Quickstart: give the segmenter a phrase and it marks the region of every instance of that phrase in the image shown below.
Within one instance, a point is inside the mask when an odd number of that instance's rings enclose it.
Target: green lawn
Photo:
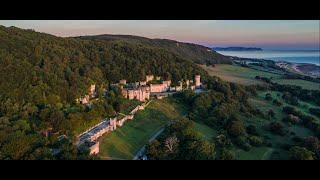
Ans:
[[[238,149],[234,152],[236,152],[236,159],[241,160],[266,160],[271,159],[271,156],[274,151],[274,149],[273,148],[265,147],[256,147],[258,148],[253,148],[249,151],[245,151],[241,149]]]
[[[102,137],[100,141],[100,151],[99,156],[103,159],[132,159],[137,151],[146,144],[151,137],[171,120],[176,118],[180,116],[180,112],[170,103],[168,103],[169,99],[165,99],[161,100],[153,100],[145,110],[137,113],[135,117],[132,121],[126,123],[123,127],[119,128],[115,131]]]
[[[202,123],[196,122],[195,123],[195,128],[198,133],[202,136],[204,137],[204,139],[209,141],[213,141],[213,138],[217,136],[217,131],[214,129]]]
[[[274,82],[276,82],[280,84],[293,85],[300,86],[304,89],[313,90],[320,90],[320,83],[312,82],[304,80],[296,79],[275,79]]]

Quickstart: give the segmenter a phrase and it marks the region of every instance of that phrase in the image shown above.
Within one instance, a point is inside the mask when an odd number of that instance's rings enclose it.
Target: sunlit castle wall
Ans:
[[[195,84],[196,88],[197,88],[201,86],[201,82],[200,75],[196,75],[195,78]]]

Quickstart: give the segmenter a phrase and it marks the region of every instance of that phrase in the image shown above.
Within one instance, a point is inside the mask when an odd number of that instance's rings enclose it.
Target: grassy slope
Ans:
[[[137,113],[133,121],[127,122],[123,127],[119,128],[115,131],[102,137],[100,141],[100,152],[99,156],[103,159],[132,159],[136,152],[143,146],[148,143],[148,140],[165,125],[171,120],[176,118],[183,117],[186,113],[186,108],[180,104],[179,104],[170,98],[167,98],[162,100],[153,100],[147,108],[143,111]],[[207,140],[211,141],[216,135],[216,131],[213,129],[201,123],[195,123],[195,127],[202,136]]]
[[[277,79],[273,81],[276,82],[280,84],[295,85],[297,85],[303,87],[304,89],[315,90],[320,90],[320,83],[312,82],[304,80],[296,79]]]
[[[176,108],[171,104],[167,102],[169,101],[165,99],[163,100],[155,100],[143,111],[138,112],[135,117],[132,121],[126,123],[123,127],[119,128],[114,132],[110,134],[105,135],[101,140],[100,151],[100,157],[104,159],[132,159],[137,151],[144,145],[147,144],[149,139],[158,131],[171,120],[176,118],[180,116],[180,112],[176,110]]]
[[[195,128],[200,135],[203,136],[204,139],[208,141],[211,141],[212,142],[214,137],[216,137],[218,135],[216,130],[202,123],[196,122],[195,123]]]
[[[266,113],[270,108],[276,113],[275,117],[269,120],[256,117],[251,118],[243,117],[242,118],[246,123],[247,125],[251,124],[257,126],[258,132],[264,136],[264,138],[271,142],[273,146],[271,147],[263,147],[253,148],[247,152],[243,150],[239,149],[236,150],[236,154],[238,159],[246,159],[250,160],[255,159],[288,159],[287,153],[282,148],[283,145],[293,143],[291,137],[298,136],[303,138],[309,136],[313,134],[310,130],[305,128],[298,125],[294,125],[290,126],[290,125],[284,123],[285,129],[290,132],[284,136],[280,136],[273,134],[268,131],[264,130],[263,126],[264,126],[273,121],[282,122],[282,118],[286,115],[282,111],[282,107],[289,104],[284,103],[281,97],[282,93],[272,91],[270,92],[259,92],[258,97],[252,98],[251,97],[250,102],[256,107],[263,111],[261,112]],[[277,99],[285,104],[280,107],[276,106],[271,102],[264,100],[265,94],[270,93],[274,99]],[[289,134],[293,131],[294,135]],[[300,106],[296,108],[301,108]],[[276,95],[280,94],[280,96]],[[303,104],[304,102],[300,102]]]
[[[274,145],[271,147],[261,147],[253,148],[247,152],[241,149],[235,148],[236,156],[237,159],[246,159],[250,160],[255,159],[288,159],[287,153],[280,147],[287,143],[289,144],[292,143],[291,138],[295,135],[289,135],[292,131],[296,136],[305,137],[312,135],[311,131],[303,127],[297,125],[291,126],[285,125],[285,127],[289,132],[286,136],[281,136],[275,135],[263,129],[264,126],[272,121],[278,121],[280,122],[285,115],[282,111],[282,107],[275,106],[272,102],[267,101],[264,99],[266,92],[259,92],[258,97],[250,98],[250,101],[254,107],[256,107],[263,111],[266,114],[269,109],[272,109],[276,114],[275,118],[269,120],[257,117],[250,117],[250,118],[242,116],[242,118],[247,125],[251,124],[257,126],[258,132],[264,136],[264,138],[271,142]],[[281,75],[271,73],[252,69],[238,66],[234,65],[217,65],[214,67],[210,67],[202,65],[201,67],[207,71],[210,75],[217,76],[221,78],[226,81],[233,82],[245,85],[258,84],[263,84],[263,82],[255,79],[255,75],[256,76],[272,77],[272,80],[281,84],[291,84],[298,85],[304,88],[309,89],[316,89],[320,87],[319,83],[315,83],[303,80],[292,80],[282,79]],[[300,102],[300,104],[297,108],[305,113],[309,115],[308,109],[311,107],[316,107],[315,105],[305,102]],[[287,103],[283,102],[281,93],[271,91],[272,97],[277,99],[285,105],[289,105]]]
[[[295,85],[300,86],[305,89],[318,90],[320,90],[320,83],[317,83],[304,80],[296,79],[282,79],[281,75],[253,69],[234,65],[227,65],[219,64],[214,67],[210,67],[203,65],[200,66],[204,69],[211,75],[217,76],[227,81],[241,84],[246,85],[259,84],[263,84],[263,82],[255,79],[255,76],[272,77],[272,81],[280,84],[284,84]]]
[[[224,80],[231,82],[247,85],[258,84],[262,84],[264,83],[260,81],[255,79],[256,76],[272,77],[274,79],[280,78],[280,75],[260,71],[238,66],[232,65],[215,65],[215,67],[210,67],[203,65],[200,66],[205,69],[209,74],[210,75],[217,76]]]

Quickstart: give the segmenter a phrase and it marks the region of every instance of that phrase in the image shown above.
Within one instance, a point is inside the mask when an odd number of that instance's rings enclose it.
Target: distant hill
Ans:
[[[164,39],[151,39],[143,37],[127,35],[98,35],[94,36],[85,36],[75,37],[80,39],[100,41],[100,42],[107,41],[119,42],[120,41],[136,45],[140,45],[147,46],[155,48],[162,48],[179,56],[186,59],[189,59],[196,63],[201,64],[231,64],[232,60],[228,57],[220,54],[207,47],[200,45],[189,43],[185,43],[172,40]]]
[[[215,47],[211,49],[214,49],[212,50],[219,51],[261,51],[264,49],[253,47]]]

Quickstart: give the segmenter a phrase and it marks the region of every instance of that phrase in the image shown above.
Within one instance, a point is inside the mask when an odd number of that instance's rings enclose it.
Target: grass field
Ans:
[[[217,131],[214,129],[202,123],[196,122],[195,123],[195,128],[196,130],[205,140],[210,141],[212,142],[214,137],[218,136],[217,135]]]
[[[280,84],[293,85],[300,86],[305,89],[314,90],[320,90],[320,83],[312,82],[304,80],[296,79],[275,79],[274,82],[276,82]]]
[[[317,83],[309,81],[298,79],[283,79],[281,75],[263,71],[258,70],[245,67],[241,67],[236,65],[229,65],[219,64],[214,67],[202,65],[200,66],[204,69],[210,74],[208,75],[217,76],[226,81],[237,83],[245,85],[260,84],[264,84],[264,82],[255,79],[256,76],[260,76],[265,77],[272,78],[272,81],[281,84],[296,85],[301,87],[305,89],[316,90],[320,90],[320,83]]]
[[[242,84],[246,85],[259,84],[263,84],[263,82],[255,79],[256,76],[271,77],[274,79],[277,79],[281,77],[280,75],[261,71],[239,66],[234,65],[230,65],[218,64],[219,65],[215,65],[215,67],[210,67],[203,65],[201,65],[202,68],[206,70],[209,74],[210,75],[217,76],[226,81]]]
[[[236,152],[236,159],[241,160],[267,160],[271,159],[271,156],[274,151],[274,149],[273,148],[265,147],[256,147],[258,148],[253,148],[249,151],[245,151],[241,149],[238,149],[234,152]]]
[[[148,143],[148,140],[171,120],[179,117],[181,113],[170,103],[168,103],[169,99],[165,99],[161,100],[156,100],[152,101],[146,109],[137,113],[132,121],[126,123],[123,127],[119,128],[115,131],[102,137],[100,141],[100,151],[99,156],[103,159],[132,159],[137,151],[143,146]]]

